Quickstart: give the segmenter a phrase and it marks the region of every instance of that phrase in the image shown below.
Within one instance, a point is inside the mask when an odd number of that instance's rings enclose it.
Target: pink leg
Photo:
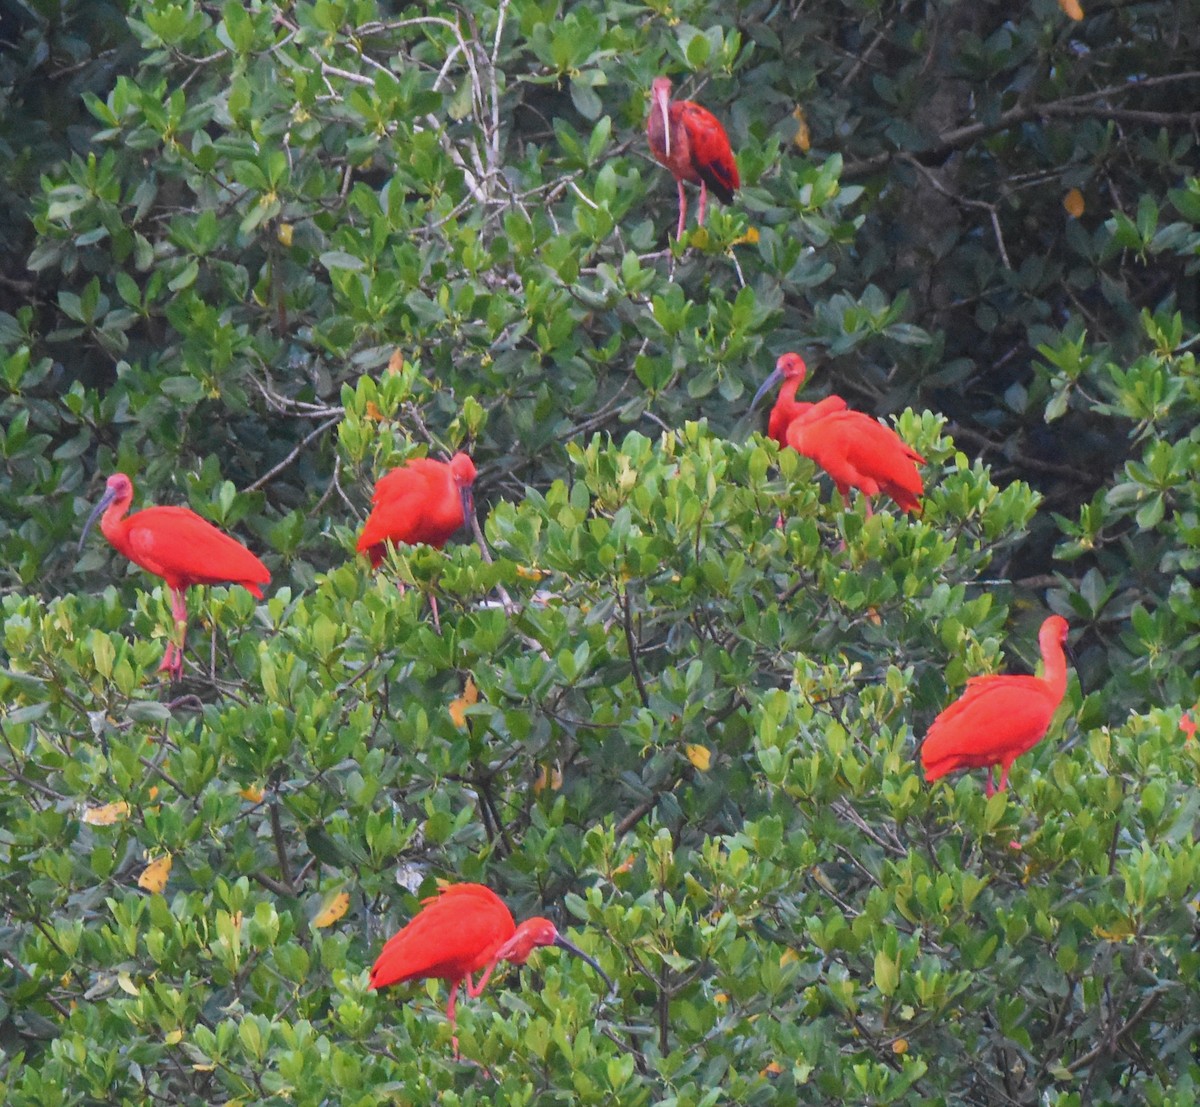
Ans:
[[[431,592],[429,598],[429,602],[434,625],[436,630],[439,635],[441,634],[438,606],[436,598]]]
[[[447,1015],[452,1031],[452,1042],[454,1058],[459,1059],[459,1046],[456,1031],[455,1013],[457,996],[460,980],[453,980],[450,984],[449,1000],[447,1007]]]
[[[160,672],[165,671],[171,673],[174,677],[177,664],[176,655],[178,651],[174,641],[168,641],[159,670]]]
[[[173,621],[172,636],[166,649],[160,671],[170,671],[175,680],[181,678],[183,663],[183,646],[185,641],[187,621],[187,613],[184,589],[169,588]]]
[[[1012,762],[1010,761],[1002,764],[1001,769],[1001,776],[998,790],[1002,792],[1006,791],[1010,769]]]
[[[698,217],[697,226],[703,226],[705,217],[706,203],[706,184],[701,180],[700,189],[700,195]]]
[[[679,205],[679,218],[677,230],[677,239],[681,239],[684,232],[686,220],[687,201],[683,182],[681,179],[677,181]]]
[[[486,967],[477,985],[472,985],[470,975],[467,976],[467,994],[473,998],[479,996],[482,992],[489,980],[497,963],[496,961],[492,961]]]
[[[993,795],[995,790],[993,776],[993,769],[990,765],[985,768],[985,794],[988,799]]]

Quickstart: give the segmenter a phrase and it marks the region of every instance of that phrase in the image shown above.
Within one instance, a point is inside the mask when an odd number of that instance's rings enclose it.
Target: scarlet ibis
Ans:
[[[677,238],[681,238],[685,229],[687,204],[684,181],[700,185],[698,226],[704,222],[708,188],[724,203],[729,204],[740,185],[740,178],[729,140],[721,123],[706,109],[691,101],[671,101],[672,81],[663,75],[651,83],[651,106],[647,121],[647,136],[653,157],[670,171],[677,181],[679,205]]]
[[[1192,717],[1190,713],[1186,712],[1181,716],[1180,727],[1185,733],[1187,742],[1194,740],[1197,728],[1197,723]]]
[[[843,399],[833,395],[813,404],[798,403],[793,397],[805,377],[806,366],[798,354],[784,354],[778,359],[775,371],[765,380],[752,402],[752,406],[781,378],[785,381],[769,418],[768,435],[809,458],[829,474],[843,497],[848,498],[850,488],[857,488],[869,497],[882,492],[892,498],[903,511],[918,512],[924,483],[916,466],[926,461],[891,429],[864,413],[848,409]]]
[[[1064,695],[1067,682],[1065,647],[1069,628],[1065,619],[1054,614],[1043,622],[1038,636],[1044,675],[1040,677],[1024,675],[986,675],[970,679],[962,696],[939,714],[930,727],[921,749],[921,759],[928,782],[958,770],[986,767],[986,796],[993,795],[993,765],[1001,766],[999,790],[1005,792],[1012,763],[1044,738],[1053,716]]]
[[[176,634],[169,642],[160,668],[178,678],[182,671],[187,619],[185,593],[188,586],[224,583],[240,584],[258,598],[263,598],[262,585],[270,583],[270,574],[262,562],[243,545],[186,507],[170,506],[147,507],[125,518],[133,496],[133,481],[121,472],[108,477],[105,493],[89,515],[79,542],[80,551],[96,518],[102,515],[101,530],[111,545],[131,561],[166,581],[170,594]]]
[[[467,995],[474,998],[482,992],[499,961],[524,964],[535,948],[554,945],[574,954],[592,966],[612,992],[613,984],[596,961],[559,934],[552,921],[542,917],[529,918],[517,926],[506,904],[484,884],[464,883],[445,887],[435,895],[422,900],[422,908],[407,925],[387,941],[370,971],[369,988],[376,989],[413,979],[434,978],[446,980],[450,986],[447,1016],[451,1026],[454,1052],[458,1055],[458,1040],[454,1032],[456,999],[460,982],[466,981]],[[473,981],[472,974],[483,969],[478,984]]]
[[[384,559],[386,542],[410,544],[425,543],[440,549],[473,512],[473,485],[477,470],[468,454],[459,452],[446,462],[428,458],[413,459],[387,473],[377,481],[373,496],[372,509],[357,542],[357,549],[368,554],[374,567]]]
[[[793,352],[787,352],[778,357],[774,371],[764,380],[751,402],[751,411],[756,407],[765,394],[782,379],[784,383],[770,412],[767,435],[782,446],[787,446],[786,432],[789,425],[798,417],[814,418],[847,408],[846,400],[833,394],[814,404],[795,401],[796,392],[806,379],[807,368],[802,356]]]

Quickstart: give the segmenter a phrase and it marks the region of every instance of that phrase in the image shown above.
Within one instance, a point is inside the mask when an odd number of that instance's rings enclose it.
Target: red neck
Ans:
[[[786,432],[789,425],[801,412],[811,405],[798,403],[794,398],[804,379],[798,375],[785,379],[769,417],[768,426],[768,436],[782,445],[786,445]]]
[[[1055,634],[1047,632],[1044,627],[1040,639],[1040,644],[1043,663],[1043,680],[1047,683],[1057,700],[1061,700],[1065,694],[1067,683],[1066,657],[1061,639]]]

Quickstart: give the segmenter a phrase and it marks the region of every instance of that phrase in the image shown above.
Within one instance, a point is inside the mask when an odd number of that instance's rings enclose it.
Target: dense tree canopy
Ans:
[[[37,0],[1,6],[0,265],[0,1089],[7,1103],[657,1103],[1192,1104],[1196,1099],[1197,745],[1180,725],[1200,697],[1200,380],[1195,361],[1200,188],[1194,174],[1200,4],[1106,3],[488,0],[403,5],[376,0]],[[583,964],[545,950],[458,1008],[463,1063],[453,1061],[441,983],[369,991],[373,957],[441,880],[486,882],[520,915],[548,914],[617,981],[611,996]],[[1069,618],[1078,660],[1051,735],[1017,763],[1010,791],[986,799],[978,773],[927,785],[914,758],[927,725],[976,673],[1034,670],[1037,626],[1051,609]],[[239,586],[195,592],[182,681],[156,673],[173,626],[166,587],[93,537],[77,552],[83,519],[112,471],[129,473],[142,504],[186,504],[260,553],[274,577],[261,602]],[[839,496],[810,461],[763,438],[749,397],[785,350],[808,358],[807,400],[834,392],[889,423],[925,458],[921,513]],[[353,548],[377,477],[409,456],[474,456],[480,541],[393,551],[375,574]],[[726,123],[743,187],[675,241],[675,183],[650,157],[644,129],[651,79],[663,73]]]

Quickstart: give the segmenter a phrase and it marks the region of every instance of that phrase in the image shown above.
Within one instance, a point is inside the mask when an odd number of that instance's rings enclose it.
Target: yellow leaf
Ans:
[[[183,1040],[184,1034],[182,1029],[177,1028],[166,1035],[164,1039],[165,1044],[169,1045],[175,1045]]]
[[[767,1077],[781,1074],[784,1070],[778,1061],[772,1061],[759,1072],[760,1077]]]
[[[798,955],[794,949],[788,948],[781,956],[779,962],[780,968],[784,967],[788,964],[799,960]]]
[[[364,418],[369,421],[383,421],[384,417],[380,409],[374,401],[368,400],[366,406]]]
[[[632,868],[636,859],[635,854],[630,853],[622,863],[613,870],[613,875],[629,872]]]
[[[128,803],[120,801],[97,807],[90,807],[85,809],[82,818],[83,822],[91,825],[102,826],[111,825],[127,817],[130,809]]]
[[[1085,202],[1082,194],[1078,188],[1072,188],[1065,195],[1063,201],[1063,206],[1069,215],[1075,218],[1079,218],[1083,213],[1085,209]]]
[[[1060,9],[1073,21],[1081,21],[1084,17],[1084,13],[1078,0],[1059,0]]]
[[[472,678],[468,675],[464,688],[462,696],[452,701],[449,706],[449,711],[452,721],[457,728],[462,729],[466,728],[466,709],[477,702],[479,697],[478,689]]]
[[[561,771],[557,766],[550,771],[546,764],[539,765],[539,774],[533,785],[534,794],[540,794],[547,786],[553,791],[561,790],[563,777]]]
[[[192,1066],[193,1070],[199,1072],[209,1072],[214,1071],[216,1067],[216,1063],[194,1063]]]
[[[723,1005],[728,1003],[729,997],[727,993],[719,992],[713,996],[715,1003]]]
[[[286,247],[291,247],[293,242],[293,236],[294,230],[293,225],[286,223],[280,223],[277,229],[277,238],[280,243]]]
[[[691,764],[700,772],[706,772],[710,769],[712,756],[711,752],[706,746],[699,744],[690,744],[685,747],[686,755]]]
[[[387,368],[387,372],[391,374],[400,373],[404,367],[404,358],[402,352],[397,348],[390,357]]]
[[[239,791],[239,795],[248,802],[257,804],[262,802],[265,793],[262,787],[258,785],[251,785]]]
[[[150,862],[140,875],[137,882],[139,887],[151,893],[162,893],[166,886],[173,862],[171,854],[167,853]]]
[[[536,581],[543,579],[548,573],[544,570],[518,565],[516,569],[516,573],[519,578]]]
[[[148,790],[148,798],[152,801],[156,799],[159,793],[159,787],[153,784]]]
[[[892,1052],[897,1055],[902,1055],[906,1053],[908,1049],[908,1045],[907,1040],[903,1038],[898,1038],[892,1044]]]
[[[120,988],[130,996],[137,997],[139,993],[137,987],[133,982],[128,972],[119,972],[117,976],[117,981]]]
[[[760,233],[756,227],[749,227],[745,233],[733,240],[733,245],[746,244],[757,244],[760,239]],[[674,579],[678,579],[677,574]]]
[[[313,920],[313,927],[318,929],[328,927],[345,915],[348,909],[350,901],[349,893],[343,891],[326,897],[321,909]]]
[[[793,139],[794,144],[804,153],[810,152],[811,144],[811,135],[804,110],[801,106],[797,105],[792,114],[797,123],[797,132]]]

